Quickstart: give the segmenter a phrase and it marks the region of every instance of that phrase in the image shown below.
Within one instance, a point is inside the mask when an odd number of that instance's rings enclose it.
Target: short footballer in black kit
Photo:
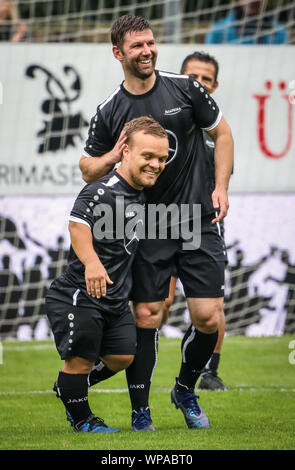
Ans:
[[[219,123],[222,117],[222,113],[215,102],[202,85],[191,77],[156,70],[156,80],[153,88],[144,94],[136,95],[131,94],[121,84],[108,99],[98,106],[96,115],[91,120],[90,129],[84,152],[86,156],[101,156],[112,149],[126,121],[142,115],[150,115],[166,129],[169,137],[169,157],[165,169],[153,187],[145,190],[146,202],[156,204],[201,204],[202,216],[202,235],[200,248],[194,251],[182,249],[183,240],[142,240],[133,265],[134,277],[134,284],[131,295],[131,299],[138,302],[151,302],[161,300],[168,297],[170,277],[176,267],[184,287],[186,297],[224,297],[224,271],[225,255],[224,244],[218,225],[210,223],[216,216],[212,201],[212,182],[209,159],[205,157],[208,150],[202,132],[213,130]]]
[[[132,281],[131,266],[139,240],[139,231],[143,224],[144,210],[143,188],[152,186],[163,170],[168,156],[168,135],[161,125],[150,117],[143,116],[126,123],[124,127],[125,139],[120,167],[83,188],[76,200],[70,215],[69,230],[71,238],[71,247],[67,267],[63,275],[53,282],[46,297],[47,314],[54,336],[57,349],[64,362],[53,388],[65,407],[67,419],[76,432],[106,433],[119,431],[106,425],[102,419],[93,415],[88,400],[88,389],[92,382],[90,376],[94,369],[95,361],[99,359],[98,367],[102,381],[128,367],[133,362],[136,350],[137,337],[135,323],[129,307],[129,297]]]
[[[47,313],[55,339],[57,348],[62,359],[74,356],[82,357],[94,362],[99,356],[109,354],[134,354],[136,347],[136,334],[134,322],[128,303],[132,281],[131,268],[138,242],[136,232],[131,239],[124,237],[118,238],[113,234],[108,233],[106,238],[97,240],[95,236],[96,225],[105,214],[104,205],[108,205],[108,209],[113,215],[112,224],[114,233],[116,229],[116,212],[118,206],[122,211],[124,226],[130,219],[130,210],[125,213],[125,209],[134,205],[142,205],[144,201],[143,192],[132,188],[115,170],[96,182],[86,185],[77,197],[70,215],[70,220],[88,225],[93,234],[93,246],[114,284],[108,286],[106,296],[99,298],[93,297],[87,293],[85,279],[85,268],[71,247],[69,255],[67,268],[63,274],[52,283],[46,298]],[[124,201],[124,208],[118,205],[119,196],[120,201]]]

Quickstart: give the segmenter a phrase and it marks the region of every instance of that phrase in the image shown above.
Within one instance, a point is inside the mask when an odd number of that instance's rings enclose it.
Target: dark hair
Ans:
[[[145,18],[133,15],[125,15],[118,18],[113,24],[111,30],[111,38],[112,44],[121,48],[123,44],[126,33],[131,32],[143,31],[147,29],[153,30],[152,29],[150,24]]]
[[[166,131],[156,120],[151,117],[147,116],[142,116],[134,119],[125,124],[124,129],[126,135],[127,143],[128,143],[133,133],[141,131],[144,131],[145,135],[146,134],[169,139]]]
[[[219,65],[216,59],[208,53],[201,51],[196,51],[185,58],[182,64],[180,73],[183,74],[185,73],[185,70],[188,63],[192,60],[199,60],[199,61],[213,64],[215,68],[215,83],[217,80],[219,69]]]

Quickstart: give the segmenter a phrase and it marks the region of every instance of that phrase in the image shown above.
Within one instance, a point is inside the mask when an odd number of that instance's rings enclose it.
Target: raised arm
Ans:
[[[88,226],[81,223],[70,221],[69,224],[69,228],[72,246],[78,258],[85,267],[85,278],[87,293],[93,297],[99,298],[106,295],[106,284],[113,284],[93,247],[91,230]]]
[[[112,150],[103,155],[99,157],[95,157],[82,155],[79,164],[83,179],[87,183],[91,183],[104,176],[112,170],[116,164],[120,162],[122,158],[124,145],[126,140],[125,133],[122,131],[115,145]]]
[[[217,127],[210,131],[207,132],[215,142],[215,152],[214,156],[215,162],[215,188],[212,194],[213,207],[220,210],[219,215],[211,223],[216,223],[223,219],[227,214],[229,206],[228,197],[228,189],[230,177],[233,166],[233,153],[234,145],[231,130],[225,119],[222,117]]]

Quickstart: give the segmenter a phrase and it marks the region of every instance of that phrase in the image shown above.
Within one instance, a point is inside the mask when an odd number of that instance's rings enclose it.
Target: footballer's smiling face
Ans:
[[[124,172],[123,175],[129,184],[136,189],[140,190],[144,188],[152,187],[156,182],[159,176],[165,168],[165,164],[168,158],[169,146],[168,138],[148,134],[141,130],[131,135],[129,143],[125,145],[123,152],[123,159],[121,169]]]
[[[130,32],[126,33],[122,47],[114,46],[113,50],[116,58],[120,60],[124,69],[125,73],[132,75],[143,80],[150,77],[154,72],[158,53],[157,50],[154,37],[152,31],[148,29],[147,30]]]

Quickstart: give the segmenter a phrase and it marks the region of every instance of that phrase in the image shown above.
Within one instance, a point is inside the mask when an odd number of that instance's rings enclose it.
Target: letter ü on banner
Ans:
[[[279,159],[283,157],[287,154],[290,149],[292,140],[292,124],[293,120],[292,113],[292,103],[287,94],[283,94],[282,98],[286,100],[288,105],[287,116],[288,121],[287,123],[288,133],[286,145],[282,151],[278,153],[276,153],[270,150],[266,142],[266,131],[265,127],[266,111],[266,101],[270,98],[271,94],[262,94],[260,95],[253,95],[258,102],[257,124],[258,138],[259,146],[262,152],[269,158],[275,159]],[[271,90],[273,85],[272,81],[265,81],[265,87],[267,90]],[[278,83],[279,89],[283,91],[286,89],[286,83],[282,81]]]

